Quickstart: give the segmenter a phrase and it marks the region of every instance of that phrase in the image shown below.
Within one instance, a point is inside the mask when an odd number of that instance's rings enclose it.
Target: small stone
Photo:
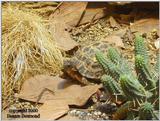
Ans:
[[[99,110],[97,113],[97,115],[101,115],[102,114]]]
[[[92,106],[89,108],[94,109],[94,107]]]
[[[72,110],[71,109],[70,114],[74,116],[76,114],[76,110]]]
[[[105,117],[107,115],[104,113],[102,113],[102,116]]]
[[[110,118],[107,116],[106,115],[105,120],[108,120]]]
[[[81,111],[76,111],[75,114],[75,116],[79,116],[80,112]]]
[[[88,117],[89,116],[93,115],[91,113],[87,113]]]
[[[95,110],[94,115],[98,116],[98,112],[96,111]]]
[[[19,103],[18,99],[17,101],[16,99],[15,103]]]

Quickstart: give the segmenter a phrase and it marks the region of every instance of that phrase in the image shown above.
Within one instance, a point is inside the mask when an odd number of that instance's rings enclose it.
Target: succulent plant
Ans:
[[[112,77],[118,82],[119,80],[120,75],[122,72],[118,66],[119,65],[115,65],[111,60],[107,59],[108,58],[104,56],[102,52],[97,52],[96,54],[96,58],[98,62],[99,62],[103,69],[105,73],[111,76]]]
[[[122,62],[120,52],[119,54],[118,50],[112,47],[111,46],[108,50],[107,56],[110,60],[116,64],[118,64]]]
[[[131,73],[132,69],[130,68],[134,65],[131,65],[129,66],[128,62],[123,58],[116,48],[111,47],[108,49],[108,53],[107,56],[110,60],[111,61],[115,64],[120,67],[120,71],[121,69],[123,73]]]
[[[116,102],[119,100],[123,102],[125,100],[125,96],[122,94],[122,90],[119,83],[114,80],[111,76],[107,75],[103,75],[101,78],[101,82],[102,82],[106,90],[110,93],[111,97],[115,97],[114,98]]]
[[[113,119],[123,119],[126,117],[130,118],[147,120],[150,119],[156,119],[155,116],[155,111],[159,110],[159,83],[158,79],[160,74],[159,75],[160,63],[160,53],[158,53],[157,60],[157,62],[153,68],[149,62],[149,58],[146,46],[144,40],[141,36],[137,35],[136,34],[135,43],[135,68],[136,74],[134,74],[134,70],[131,69],[126,59],[123,58],[118,52],[118,51],[113,48],[109,48],[107,56],[100,52],[96,52],[96,58],[99,63],[102,67],[103,68],[106,75],[103,75],[101,79],[105,88],[106,88],[108,92],[112,94],[119,93],[125,97],[126,97],[126,103],[120,106],[120,107],[115,113],[113,116]],[[137,110],[131,115],[126,115],[132,110],[128,110],[130,109]]]
[[[101,81],[110,93],[115,94],[119,94],[123,91],[122,90],[118,82],[114,81],[114,80],[111,76],[107,75],[103,75],[101,78]]]
[[[134,37],[136,37],[135,40],[135,56],[140,55],[144,58],[146,64],[147,62],[148,64],[149,59],[148,52],[147,54],[147,49],[143,38],[139,35],[138,34]]]
[[[138,80],[139,79],[141,84],[144,86],[146,86],[146,89],[152,89],[156,88],[156,81],[154,80],[152,75],[153,75],[150,71],[149,67],[148,66],[145,62],[144,58],[140,55],[136,55],[135,60],[135,68],[138,76]]]
[[[157,84],[158,83],[160,76],[160,51],[158,51],[157,54],[156,63],[154,67],[155,73],[156,73],[154,79],[157,80]]]
[[[139,115],[138,116],[140,120],[148,120],[157,119],[157,118],[154,113],[154,108],[152,104],[148,102],[145,102],[142,104],[141,105],[139,108]]]
[[[119,107],[113,116],[113,120],[124,119],[127,117],[129,110],[130,112],[133,105],[134,104],[130,101],[129,101],[125,103]]]
[[[120,80],[120,84],[123,91],[126,96],[127,98],[128,96],[128,100],[133,101],[137,101],[137,103],[138,103],[143,100],[145,100],[147,96],[146,97],[146,92],[144,88],[139,82],[138,80],[130,75],[121,75]]]

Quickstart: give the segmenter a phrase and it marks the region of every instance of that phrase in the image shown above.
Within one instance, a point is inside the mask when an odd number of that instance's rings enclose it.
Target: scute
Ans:
[[[80,74],[85,77],[92,79],[99,79],[101,76],[103,72],[103,71],[99,65],[95,57],[95,54],[97,50],[98,50],[104,53],[107,52],[108,47],[108,43],[106,42],[98,42],[91,44],[87,46],[80,48],[75,54],[75,56],[76,60],[74,61],[79,61],[74,63],[78,63],[75,66],[75,67]]]

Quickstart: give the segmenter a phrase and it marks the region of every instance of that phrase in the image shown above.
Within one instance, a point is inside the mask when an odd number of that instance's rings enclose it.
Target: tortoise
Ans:
[[[79,81],[80,83],[85,85],[90,84],[92,83],[90,82],[98,82],[103,74],[103,70],[98,63],[95,57],[95,55],[97,50],[102,52],[105,53],[106,53],[108,48],[110,45],[107,41],[97,41],[99,42],[92,43],[86,46],[83,46],[76,51],[73,57],[69,59],[65,59],[64,62],[64,67],[63,69],[65,73],[66,71],[68,75],[74,79]]]

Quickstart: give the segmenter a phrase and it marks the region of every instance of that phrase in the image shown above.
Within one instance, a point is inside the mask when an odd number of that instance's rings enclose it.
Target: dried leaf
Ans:
[[[40,75],[33,77],[25,81],[22,87],[22,89],[19,95],[18,96],[19,98],[24,99],[30,101],[36,102],[38,98],[38,97],[44,88],[46,88],[50,89],[54,91],[54,94],[48,92],[44,92],[39,102],[44,103],[39,109],[40,117],[43,119],[56,119],[67,113],[69,109],[68,105],[73,105],[82,106],[87,102],[91,95],[95,93],[101,86],[102,85],[90,85],[82,87],[79,85],[71,85],[65,88],[64,83],[67,82],[66,80],[62,79],[59,77],[54,77],[43,75]]]
[[[109,19],[109,20],[111,27],[121,28],[120,27],[120,26],[115,19],[111,16]]]
[[[50,16],[50,22],[51,20],[50,26],[50,30],[59,48],[65,51],[71,50],[77,46],[78,46],[78,43],[73,40],[67,30],[78,25],[83,24],[89,22],[91,22],[94,17],[94,21],[95,20],[105,16],[107,12],[109,12],[110,11],[105,12],[106,10],[106,5],[108,4],[100,4],[102,3],[96,4],[94,3],[87,5],[89,3],[87,2],[62,2],[57,8],[54,13]],[[112,10],[108,8],[107,10]],[[87,9],[86,10],[86,5],[87,7]]]
[[[50,30],[59,48],[65,51],[71,50],[72,49],[77,46],[78,46],[78,43],[73,40],[70,35],[68,31],[66,31],[67,27],[65,23],[61,21],[56,21],[58,22],[54,21],[56,22],[52,22],[50,26]]]
[[[109,14],[114,10],[114,8],[106,3],[100,2],[99,3],[89,2],[86,9],[84,14],[79,24],[80,25],[85,24],[92,21],[93,18],[93,21],[101,18],[104,17]]]
[[[72,26],[76,26],[80,19],[83,13],[86,8],[88,2],[62,2],[58,7],[54,13],[50,16],[50,20],[53,21],[62,21],[68,25],[74,27]]]
[[[56,119],[62,116],[67,113],[69,109],[68,105],[76,105],[80,106],[84,105],[91,95],[97,91],[100,86],[98,85],[91,85],[83,87],[82,87],[78,85],[73,85],[63,90],[58,90],[60,91],[55,92],[55,94],[52,100],[47,100],[45,101],[43,106],[40,107],[39,111],[42,119]],[[43,97],[46,96],[45,94]]]
[[[68,83],[68,80],[62,79],[61,78],[57,76],[55,77],[43,75],[40,75],[33,77],[25,81],[20,92],[21,93],[17,95],[17,97],[30,101],[36,102],[38,99],[43,89],[47,88],[48,89],[52,90],[54,93],[54,94],[48,91],[45,91],[38,102],[43,103],[46,101],[51,100],[55,100],[55,101],[59,100],[63,100],[69,105],[76,105],[81,106],[85,104],[91,95],[95,93],[101,86],[97,85],[90,85],[82,87],[79,85],[71,85],[67,87],[65,87],[65,82]]]
[[[56,90],[65,88],[66,84],[70,84],[72,83],[68,80],[63,79],[57,76],[54,77],[46,75],[38,75],[33,77],[32,77],[25,81],[22,86],[20,93],[20,94],[17,95],[17,97],[30,101],[36,102],[38,98],[38,97],[42,91],[43,90],[46,88],[51,90],[56,91]],[[48,93],[52,96],[54,95],[48,92],[46,93]]]
[[[73,85],[71,86],[70,86],[62,90],[59,90],[56,92],[55,93],[53,100],[57,100],[59,99],[66,100],[66,103],[67,101],[69,105],[73,105],[82,106],[87,102],[91,95],[92,95],[102,86],[98,85],[90,85],[82,87],[79,85]]]
[[[76,26],[78,24],[81,17],[83,13],[86,8],[88,2],[61,2],[59,6],[57,8],[53,14],[51,14],[50,19],[51,22],[50,25],[51,32],[59,48],[65,51],[71,50],[72,49],[77,46],[78,46],[78,42],[77,44],[71,37],[68,31],[66,31],[68,28]]]
[[[141,33],[146,33],[150,32],[154,29],[156,29],[158,32],[157,32],[159,36],[159,21],[158,19],[151,18],[147,18],[149,19],[142,19],[138,21],[137,21],[130,26],[132,31],[137,31]]]
[[[65,101],[61,100],[49,100],[51,101],[46,101],[39,109],[39,114],[40,112],[41,119],[50,120],[54,120],[60,117],[65,114],[69,111],[69,108]]]
[[[113,32],[111,36],[119,36],[121,38],[124,36],[128,28],[126,27],[122,29],[120,29],[117,31]]]
[[[115,46],[122,48],[124,48],[125,47],[123,42],[120,36],[112,35],[111,36],[107,36],[104,40],[103,38],[102,41],[107,41],[107,42],[115,44]]]

